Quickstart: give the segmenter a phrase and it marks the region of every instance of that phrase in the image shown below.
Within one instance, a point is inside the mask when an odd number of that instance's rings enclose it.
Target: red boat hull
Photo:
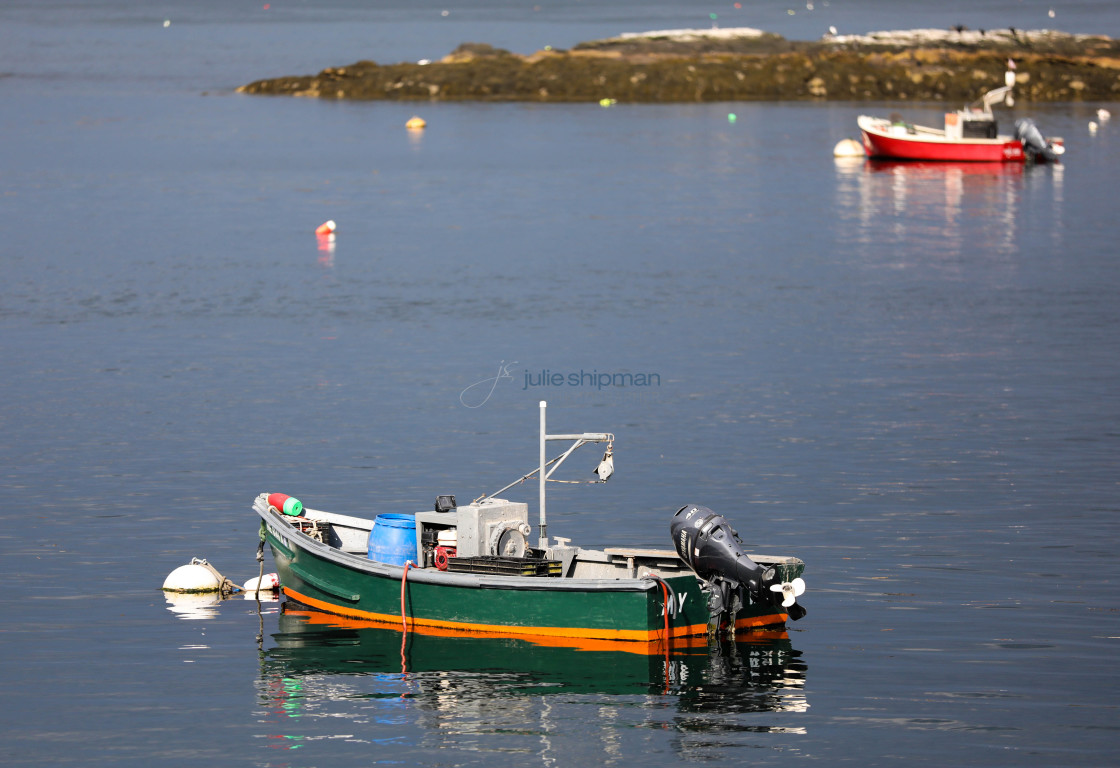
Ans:
[[[1021,142],[1013,138],[948,140],[943,138],[925,138],[921,135],[893,135],[860,125],[864,148],[869,157],[909,160],[968,162],[1025,162],[1025,156]]]

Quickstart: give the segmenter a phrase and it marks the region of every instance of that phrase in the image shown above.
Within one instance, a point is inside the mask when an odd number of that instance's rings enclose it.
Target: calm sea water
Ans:
[[[4,495],[1,693],[5,765],[537,765],[598,764],[1109,765],[1119,741],[1117,482],[1120,451],[1120,290],[1115,193],[1120,141],[1114,122],[1088,133],[1099,104],[1018,105],[1069,147],[1062,166],[993,168],[836,163],[830,153],[861,112],[901,111],[890,104],[526,105],[343,103],[236,96],[236,84],[363,59],[437,58],[468,39],[524,51],[645,29],[746,24],[809,40],[832,24],[846,31],[962,24],[1120,33],[1109,3],[1014,2],[946,3],[924,10],[887,2],[743,3],[744,8],[658,3],[477,3],[143,2],[106,0],[0,5],[1,275],[0,487]],[[532,469],[540,399],[557,430],[615,432],[617,473],[607,486],[554,488],[549,531],[583,544],[668,546],[668,519],[682,503],[701,502],[727,515],[754,549],[805,559],[808,616],[779,637],[662,662],[482,640],[411,639],[402,675],[399,633],[332,625],[246,600],[182,609],[158,591],[167,572],[198,555],[239,583],[257,574],[253,496],[283,490],[315,507],[359,514],[427,509],[438,492],[473,499]],[[651,386],[532,385],[541,373],[646,374]],[[326,218],[340,225],[333,248],[312,234]],[[935,123],[943,107],[915,104],[907,115]],[[591,472],[596,455],[570,460],[570,477]],[[408,136],[403,122],[418,112],[430,127]]]

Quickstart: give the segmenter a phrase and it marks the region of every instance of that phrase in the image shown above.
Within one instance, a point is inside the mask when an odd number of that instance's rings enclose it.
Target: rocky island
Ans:
[[[1109,37],[1026,30],[914,30],[825,37],[813,42],[792,41],[760,30],[740,28],[648,32],[583,43],[568,50],[544,50],[524,56],[484,44],[466,43],[440,61],[380,65],[370,60],[325,69],[317,74],[263,79],[238,88],[242,93],[343,99],[446,100],[561,102],[690,102],[764,100],[865,100],[969,102],[988,89],[1002,83],[1009,58],[1016,63],[1016,98],[1027,102],[1120,101],[1120,45]]]

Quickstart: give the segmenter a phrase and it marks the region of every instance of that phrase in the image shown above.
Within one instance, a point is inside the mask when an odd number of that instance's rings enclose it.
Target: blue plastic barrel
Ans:
[[[415,516],[406,514],[378,514],[369,536],[367,547],[369,560],[395,565],[405,565],[406,561],[411,560],[415,563],[417,559],[417,549]]]

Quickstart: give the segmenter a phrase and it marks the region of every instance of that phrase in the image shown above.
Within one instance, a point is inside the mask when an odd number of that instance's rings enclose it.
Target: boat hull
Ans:
[[[589,579],[461,573],[387,565],[324,544],[297,530],[279,512],[256,509],[264,523],[264,536],[271,548],[284,596],[306,607],[354,619],[386,624],[413,631],[419,628],[534,638],[561,637],[648,643],[666,638],[666,597],[662,582],[649,578]],[[707,600],[692,572],[662,577],[668,592],[668,637],[686,637],[707,634],[709,617]],[[749,604],[736,615],[736,630],[781,626],[789,616],[779,604]],[[801,567],[782,566],[787,581],[800,574]]]
[[[1026,157],[1020,140],[1005,136],[989,139],[947,139],[943,131],[914,125],[916,132],[894,131],[887,121],[861,116],[858,122],[865,151],[869,157],[922,161],[974,162],[1024,162]]]

